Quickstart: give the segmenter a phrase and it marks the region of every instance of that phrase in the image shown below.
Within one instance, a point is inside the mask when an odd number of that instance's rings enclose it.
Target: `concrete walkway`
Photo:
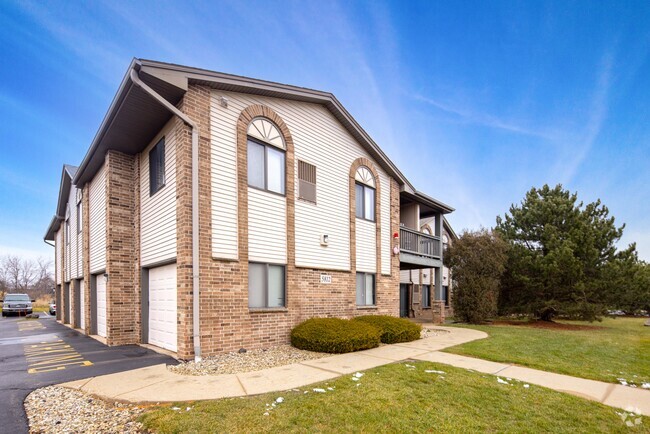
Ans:
[[[184,376],[169,371],[164,364],[62,384],[62,386],[78,390],[107,399],[131,402],[168,402],[217,399],[283,391],[335,378],[344,375],[404,360],[416,360],[429,361],[519,380],[600,402],[607,405],[624,409],[631,407],[638,409],[643,415],[650,416],[650,391],[552,373],[538,370],[439,352],[445,348],[488,337],[486,333],[470,329],[426,326],[432,328],[449,332],[412,342],[390,345],[363,351],[332,356],[248,373],[207,376]]]

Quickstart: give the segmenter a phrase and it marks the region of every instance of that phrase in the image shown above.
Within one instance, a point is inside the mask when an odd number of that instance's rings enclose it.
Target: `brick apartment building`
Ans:
[[[88,334],[100,336],[110,345],[147,343],[173,352],[182,359],[287,342],[291,328],[306,318],[321,316],[349,317],[368,314],[418,316],[439,320],[444,311],[443,239],[454,234],[443,216],[454,209],[416,190],[331,93],[158,62],[136,59],[130,65],[105,118],[80,165],[63,167],[57,210],[44,238],[55,243],[57,319]],[[427,284],[430,289],[426,307],[419,300]]]

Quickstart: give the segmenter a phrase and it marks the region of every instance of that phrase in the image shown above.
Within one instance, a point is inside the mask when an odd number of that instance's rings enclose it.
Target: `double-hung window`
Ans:
[[[359,218],[371,221],[375,221],[376,185],[374,176],[372,173],[366,166],[360,166],[355,175],[355,214],[357,218]]]
[[[164,137],[149,151],[149,167],[150,189],[150,196],[152,196],[160,190],[165,184],[165,139]]]
[[[375,274],[369,273],[358,272],[356,275],[356,302],[358,306],[374,306],[376,302],[375,299]]]
[[[248,141],[248,184],[253,187],[284,195],[285,193],[285,152],[273,146],[267,145],[249,138]]]
[[[422,285],[422,306],[423,308],[427,308],[431,307],[430,290],[430,285]]]
[[[278,127],[266,118],[256,118],[248,125],[247,135],[248,186],[284,195],[286,182],[285,143]]]
[[[248,280],[249,296],[249,308],[271,308],[286,307],[285,265],[258,263],[249,263],[249,276]]]

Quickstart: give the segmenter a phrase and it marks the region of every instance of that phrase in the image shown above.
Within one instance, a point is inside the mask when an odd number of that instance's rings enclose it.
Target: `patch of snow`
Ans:
[[[319,388],[314,388],[313,391],[317,393],[326,393],[325,389]]]
[[[645,382],[641,384],[641,388],[646,389],[650,389],[650,382]]]
[[[528,388],[531,386],[528,384],[524,384],[523,386],[524,388]]]
[[[354,377],[359,378],[361,378],[364,374],[365,373],[356,372],[354,375]]]
[[[269,416],[269,414],[270,413],[266,412],[262,414],[265,416]]]
[[[279,397],[276,399],[276,403],[280,403],[284,402],[284,398],[283,397]]]
[[[179,411],[181,409],[178,407],[172,407],[171,410],[175,411]]]
[[[444,374],[446,373],[444,371],[436,370],[426,370],[423,372],[427,373]]]
[[[505,384],[508,385],[509,383],[501,378],[499,377],[497,377],[497,382],[501,384]]]

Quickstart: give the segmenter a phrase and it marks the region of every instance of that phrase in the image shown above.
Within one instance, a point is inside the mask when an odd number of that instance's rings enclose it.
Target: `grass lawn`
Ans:
[[[350,375],[295,391],[282,392],[251,397],[177,404],[178,410],[172,410],[173,405],[155,407],[140,417],[146,428],[158,433],[267,432],[483,432],[515,433],[564,432],[568,433],[619,432],[649,432],[650,418],[639,418],[640,425],[628,428],[618,413],[622,411],[566,394],[531,385],[525,389],[524,383],[514,382],[510,385],[498,384],[496,377],[427,362],[411,362],[388,365],[370,370],[357,382],[352,381]],[[265,415],[268,407],[279,396],[285,400]],[[446,374],[426,373],[425,370],[441,370]],[[327,393],[317,393],[312,390],[316,387],[324,389]],[[638,418],[627,418],[633,422]]]
[[[644,327],[645,318],[605,318],[602,323],[592,323],[572,321],[562,322],[568,324],[597,327],[586,330],[550,330],[518,325],[461,326],[484,331],[489,334],[489,338],[475,341],[444,350],[444,351],[499,362],[513,363],[534,368],[596,380],[616,383],[618,378],[625,379],[628,383],[639,385],[643,382],[650,382],[650,327]]]

